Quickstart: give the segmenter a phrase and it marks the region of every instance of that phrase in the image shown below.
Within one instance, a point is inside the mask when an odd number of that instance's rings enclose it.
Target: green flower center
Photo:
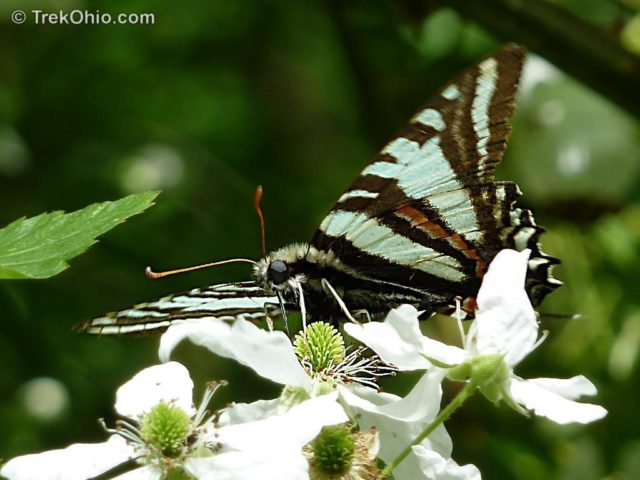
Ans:
[[[162,402],[157,405],[142,419],[140,431],[142,440],[147,444],[155,448],[163,457],[174,458],[181,456],[184,452],[187,439],[191,432],[192,428],[190,417],[186,412],[178,407]]]
[[[312,443],[313,458],[314,466],[327,475],[342,475],[348,472],[351,466],[355,448],[353,436],[348,427],[342,426],[330,426],[324,428]]]
[[[179,468],[171,471],[166,474],[166,477],[163,477],[163,480],[194,480],[194,477],[185,472],[183,469]]]
[[[344,360],[346,351],[343,338],[337,329],[330,325],[324,322],[315,322],[307,327],[306,331],[301,332],[297,334],[294,341],[294,345],[297,356],[303,361],[307,361],[315,372],[321,372],[338,364]]]

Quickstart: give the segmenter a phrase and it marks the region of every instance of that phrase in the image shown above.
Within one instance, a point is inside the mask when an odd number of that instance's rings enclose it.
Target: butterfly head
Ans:
[[[298,261],[305,257],[308,250],[308,246],[304,244],[294,244],[280,249],[270,253],[262,259],[258,261],[254,268],[254,273],[257,283],[267,291],[274,292],[281,292],[289,290],[297,290],[300,284],[304,282],[304,275],[296,271],[296,265]]]
[[[289,279],[291,274],[290,269],[287,263],[282,260],[272,260],[267,269],[267,275],[268,279],[272,284],[276,285],[280,285],[284,283]]]

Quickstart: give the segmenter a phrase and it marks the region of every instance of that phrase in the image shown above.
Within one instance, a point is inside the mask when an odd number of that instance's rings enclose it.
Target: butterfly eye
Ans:
[[[286,263],[280,260],[275,260],[270,263],[268,271],[269,280],[276,284],[280,284],[286,281],[289,277],[289,271],[288,267]]]

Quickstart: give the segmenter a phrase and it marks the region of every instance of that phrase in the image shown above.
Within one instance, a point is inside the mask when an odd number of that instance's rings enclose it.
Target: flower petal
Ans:
[[[74,444],[62,449],[46,451],[42,453],[19,456],[7,462],[0,470],[0,475],[11,480],[82,480],[89,479],[108,471],[134,457],[135,453],[122,437],[115,435],[109,438],[107,442],[92,444]]]
[[[295,453],[289,452],[285,455],[274,455],[273,449],[266,452],[257,451],[249,453],[236,451],[220,453],[212,457],[198,458],[188,458],[184,466],[186,471],[198,480],[253,480],[257,479],[266,480],[309,480],[308,464],[301,452]],[[271,441],[277,443],[275,436]],[[273,435],[279,435],[276,431]]]
[[[531,252],[528,248],[520,252],[510,249],[503,249],[495,256],[483,278],[481,287],[477,296],[478,309],[490,309],[496,304],[500,304],[521,299],[522,294],[527,295],[524,291],[524,283],[528,267],[528,262]]]
[[[232,325],[215,318],[203,318],[172,326],[162,335],[159,352],[161,361],[167,361],[173,349],[184,339],[188,339],[197,345],[203,346],[218,355],[235,360],[242,364],[247,366],[263,377],[284,385],[299,386],[311,390],[311,381],[296,357],[291,342],[284,332],[277,331],[269,332],[262,329],[243,319],[236,320]]]
[[[449,346],[423,336],[419,328],[418,310],[409,305],[403,305],[390,311],[383,323],[373,322],[362,324],[347,323],[344,327],[346,332],[372,349],[386,362],[394,365],[401,370],[414,370],[427,369],[432,366],[426,356],[430,357],[451,365],[463,362],[466,357],[465,352],[457,347]]]
[[[117,476],[111,480],[161,480],[162,476],[162,471],[150,465],[147,465],[127,472]]]
[[[422,376],[416,385],[406,397],[396,401],[384,403],[372,401],[359,397],[346,389],[341,389],[341,394],[351,410],[351,416],[357,419],[361,432],[375,427],[379,434],[380,446],[378,457],[387,463],[394,459],[401,451],[417,437],[436,416],[440,408],[441,392],[440,384],[446,372],[440,369],[432,369]],[[452,442],[442,424],[422,443],[427,448],[435,450],[441,455],[449,456],[452,449]],[[417,459],[414,455],[410,455],[395,469],[393,474],[395,479],[425,479]]]
[[[568,399],[574,400],[584,396],[593,396],[597,394],[597,390],[594,384],[584,376],[580,375],[566,379],[544,378],[530,379],[529,381],[545,389],[558,394]]]
[[[422,471],[429,480],[481,480],[480,471],[473,465],[459,466],[456,462],[451,459],[446,459],[436,452],[427,448],[423,445],[417,445],[412,448],[414,454],[418,459]],[[396,476],[396,480],[401,480],[401,478]]]
[[[228,408],[221,412],[218,422],[219,427],[229,425],[240,424],[259,420],[282,413],[280,409],[281,405],[280,399],[273,399],[271,400],[260,400],[247,404],[246,403],[234,404]]]
[[[402,399],[399,396],[391,393],[381,391],[356,383],[349,383],[351,384],[337,386],[339,394],[346,390],[354,394],[360,398],[371,402],[375,405],[381,405]]]
[[[344,326],[345,331],[351,336],[366,345],[378,354],[383,361],[394,365],[402,370],[428,369],[431,365],[421,353],[421,346],[418,340],[422,335],[418,328],[417,311],[413,307],[402,305],[407,308],[392,309],[383,323],[371,322],[363,324],[347,323]]]
[[[256,478],[275,479],[308,479],[308,464],[302,453],[302,448],[318,434],[323,426],[347,422],[348,418],[341,406],[336,402],[337,394],[330,394],[311,399],[298,404],[282,415],[278,415],[272,410],[273,415],[260,420],[228,425],[217,428],[210,427],[205,434],[222,447],[214,457],[188,459],[185,465],[187,471],[200,480],[252,479]],[[237,420],[248,411],[243,407],[244,412],[235,412],[228,417]],[[260,405],[256,411],[269,406],[266,402]],[[262,413],[268,413],[268,408]]]
[[[276,454],[287,449],[298,451],[316,436],[324,426],[347,422],[348,418],[343,409],[336,401],[338,394],[328,394],[305,401],[295,406],[282,415],[275,415],[258,421],[229,425],[216,429],[217,439],[226,449],[241,451],[270,451]],[[277,432],[277,441],[275,441],[274,432]]]
[[[524,288],[530,250],[519,251],[504,249],[497,254],[484,277],[477,297],[478,309],[475,320],[470,327],[469,337],[475,340],[475,348],[479,354],[496,353],[504,354],[507,365],[513,367],[532,351],[537,340],[538,326],[535,313]]]
[[[568,398],[561,393],[562,388],[558,388],[559,383],[552,382],[555,391],[545,388],[545,384],[549,384],[550,379],[546,379],[542,382],[512,378],[510,385],[510,392],[513,399],[517,402],[538,415],[543,416],[559,424],[576,423],[589,423],[602,418],[607,414],[607,410],[598,405],[576,402],[570,399],[575,398],[576,390],[569,388]]]
[[[135,418],[147,413],[155,406],[161,402],[172,403],[185,411],[191,416],[196,413],[192,403],[193,384],[188,371],[183,365],[177,362],[168,363],[154,366],[144,369],[119,388],[116,394],[115,408],[118,413],[126,417]]]

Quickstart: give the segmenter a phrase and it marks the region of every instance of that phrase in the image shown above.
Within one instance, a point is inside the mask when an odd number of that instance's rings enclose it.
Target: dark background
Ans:
[[[543,240],[546,251],[563,260],[556,275],[567,284],[541,305],[542,314],[583,314],[581,319],[541,317],[551,336],[517,371],[524,376],[570,376],[584,372],[600,389],[596,401],[609,408],[609,417],[593,425],[560,427],[541,419],[528,420],[505,407],[495,408],[481,397],[474,398],[448,423],[458,463],[474,462],[487,478],[546,479],[640,479],[638,347],[640,343],[639,250],[640,98],[640,20],[637,0],[431,2],[234,0],[230,1],[9,1],[0,4],[0,224],[55,209],[72,210],[137,191],[163,189],[155,207],[114,230],[57,277],[41,281],[0,281],[0,458],[105,438],[95,419],[111,419],[114,390],[135,372],[156,362],[157,338],[94,338],[71,333],[73,323],[112,309],[192,287],[248,278],[248,268],[230,266],[158,281],[147,280],[142,271],[148,263],[160,270],[238,256],[257,258],[260,254],[259,226],[251,202],[256,185],[263,184],[268,249],[308,239],[334,201],[374,154],[442,83],[506,41],[519,41],[541,56],[532,61],[522,87],[510,145],[498,177],[517,181],[525,193],[520,204],[533,209],[539,223],[548,228]],[[187,345],[176,352],[198,381],[225,378],[232,383],[216,400],[216,404],[277,396],[277,388],[236,365]],[[155,25],[34,25],[31,15],[24,25],[13,25],[9,15],[15,9],[154,13]],[[406,393],[413,377],[403,375],[385,384],[388,391]]]

